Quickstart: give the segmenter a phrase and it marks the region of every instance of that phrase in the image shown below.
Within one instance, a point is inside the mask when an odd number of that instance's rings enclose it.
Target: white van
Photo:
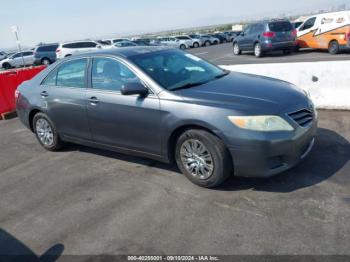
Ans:
[[[320,14],[309,17],[297,30],[297,39],[298,47],[301,48],[328,49],[329,53],[336,54],[345,49],[350,49],[350,11],[345,11]]]

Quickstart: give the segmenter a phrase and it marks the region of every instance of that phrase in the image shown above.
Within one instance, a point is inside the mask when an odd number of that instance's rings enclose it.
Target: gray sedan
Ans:
[[[126,48],[105,50],[73,56],[55,63],[31,80],[22,84],[16,93],[17,111],[21,121],[36,134],[39,142],[46,150],[57,151],[67,142],[72,142],[150,158],[166,162],[176,162],[180,170],[195,184],[209,188],[219,186],[232,174],[237,176],[268,177],[282,172],[294,166],[307,156],[314,143],[314,138],[317,127],[317,115],[312,102],[306,94],[290,83],[268,78],[225,71],[197,57],[182,51],[163,47],[132,47]]]

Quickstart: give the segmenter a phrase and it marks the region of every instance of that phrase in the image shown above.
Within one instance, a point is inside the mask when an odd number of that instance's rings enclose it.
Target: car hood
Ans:
[[[233,109],[242,113],[269,114],[275,114],[286,108],[295,105],[303,104],[307,105],[308,100],[304,92],[300,90],[288,82],[266,77],[233,72],[228,75],[220,79],[209,82],[200,86],[195,87],[178,91],[183,98],[185,100],[192,103],[210,105]]]

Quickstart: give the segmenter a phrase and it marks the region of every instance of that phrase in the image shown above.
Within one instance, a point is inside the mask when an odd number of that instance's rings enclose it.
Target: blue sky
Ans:
[[[248,0],[244,1],[228,0],[120,0],[36,0],[2,0],[0,5],[2,12],[0,26],[0,49],[15,46],[15,39],[10,29],[11,25],[18,25],[20,29],[20,36],[22,44],[27,46],[36,44],[40,42],[48,42],[61,41],[109,36],[115,36],[132,33],[150,32],[159,30],[208,25],[237,21],[246,18],[272,16],[284,13],[288,14],[329,8],[344,3],[350,8],[350,0],[313,0],[301,1],[279,0]]]

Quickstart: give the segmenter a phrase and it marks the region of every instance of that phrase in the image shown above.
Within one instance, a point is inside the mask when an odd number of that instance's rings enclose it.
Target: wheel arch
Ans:
[[[203,130],[208,132],[222,140],[226,147],[225,139],[224,141],[224,139],[220,132],[209,127],[203,124],[197,123],[195,124],[184,124],[179,126],[175,128],[167,139],[166,142],[166,151],[169,162],[174,162],[175,160],[175,151],[176,143],[178,139],[182,134],[188,130],[194,129],[199,130]]]
[[[41,113],[42,111],[39,109],[35,108],[31,110],[28,116],[28,120],[29,126],[31,131],[34,132],[33,121],[34,117],[37,113]]]

